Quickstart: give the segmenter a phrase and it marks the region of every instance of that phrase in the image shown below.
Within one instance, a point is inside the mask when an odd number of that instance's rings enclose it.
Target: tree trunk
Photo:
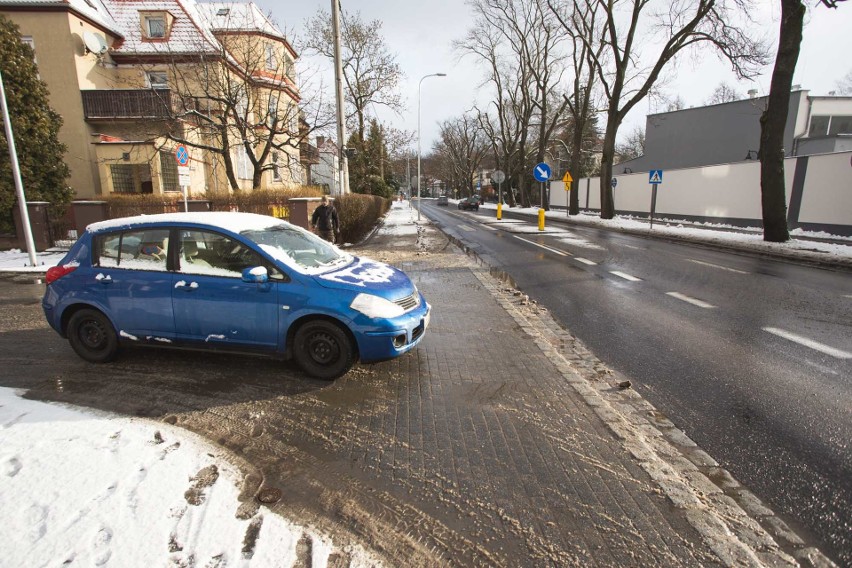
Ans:
[[[574,177],[574,181],[569,192],[569,204],[568,215],[579,215],[579,197],[576,185],[579,181],[579,173],[581,168],[583,133],[585,129],[585,121],[581,125],[575,118],[575,125],[572,143],[572,152],[570,160],[571,172],[572,177]]]
[[[615,153],[615,140],[617,129],[617,124],[613,124],[615,120],[614,116],[610,116],[604,138],[602,150],[602,158],[600,180],[601,206],[601,211],[600,215],[601,219],[612,219],[614,216],[614,201],[613,190],[611,183],[613,168],[613,160]]]
[[[800,0],[782,0],[782,14],[778,50],[772,77],[767,107],[761,117],[761,138],[759,154],[761,165],[761,198],[764,232],[764,240],[772,242],[785,242],[789,240],[787,218],[784,166],[784,134],[789,109],[790,91],[800,49],[804,17],[806,9]]]

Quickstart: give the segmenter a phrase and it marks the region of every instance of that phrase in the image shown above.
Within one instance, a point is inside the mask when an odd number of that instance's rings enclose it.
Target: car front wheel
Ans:
[[[293,355],[298,365],[308,374],[319,379],[330,380],[340,377],[350,369],[355,359],[355,352],[353,343],[348,334],[337,324],[323,320],[315,320],[303,324],[295,334]]]
[[[72,348],[82,359],[94,363],[103,363],[112,360],[118,352],[118,337],[109,319],[102,312],[92,309],[82,309],[75,313],[70,319],[67,330],[67,337]]]

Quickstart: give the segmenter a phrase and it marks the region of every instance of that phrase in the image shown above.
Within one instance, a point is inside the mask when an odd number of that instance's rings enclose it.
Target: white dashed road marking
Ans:
[[[631,275],[618,271],[610,271],[610,273],[624,279],[632,282],[636,282],[641,281],[641,279]]]
[[[848,359],[852,358],[852,353],[848,352],[825,345],[810,339],[779,328],[768,327],[764,327],[763,330],[788,340],[810,348],[833,357],[841,359]]]
[[[749,274],[748,272],[736,269],[714,264],[693,259],[688,259],[689,262],[691,262],[702,265],[741,274]]]
[[[715,308],[716,306],[695,298],[681,294],[677,292],[666,292],[667,295],[680,300],[702,308],[708,309]]]
[[[466,225],[457,225],[457,227],[465,231],[472,232],[474,232],[476,229]]]
[[[537,247],[541,248],[562,256],[570,256],[570,253],[569,253],[529,240],[521,237],[516,236],[514,237],[518,239],[533,245]]]
[[[593,266],[597,265],[597,263],[588,259],[580,257],[576,257],[575,260],[584,264],[588,265]]]

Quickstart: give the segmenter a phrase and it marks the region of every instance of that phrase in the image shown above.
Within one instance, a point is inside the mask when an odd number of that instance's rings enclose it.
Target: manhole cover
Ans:
[[[282,493],[280,489],[274,488],[269,487],[261,489],[257,496],[258,501],[265,504],[270,504],[278,502],[282,498]]]

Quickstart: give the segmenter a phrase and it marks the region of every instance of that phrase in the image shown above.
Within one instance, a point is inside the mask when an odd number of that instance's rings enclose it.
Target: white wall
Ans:
[[[823,223],[845,225],[852,225],[852,152],[813,156],[809,158],[808,167],[799,217],[799,221],[805,223]]]
[[[737,163],[677,170],[664,170],[663,181],[658,188],[655,216],[688,216],[727,219],[762,219],[760,180],[760,164],[757,160]],[[838,153],[810,156],[803,191],[799,222],[805,223],[841,225],[852,227],[852,152]],[[649,213],[652,187],[649,183],[649,173],[616,175],[618,183],[613,192],[616,212]],[[579,191],[580,208],[586,208],[586,188],[589,183],[588,209],[600,209],[600,193],[599,178],[584,179],[573,182],[572,189]],[[788,208],[791,200],[797,158],[787,158],[785,162],[786,193]],[[567,194],[561,181],[551,183],[551,206],[566,207]]]

